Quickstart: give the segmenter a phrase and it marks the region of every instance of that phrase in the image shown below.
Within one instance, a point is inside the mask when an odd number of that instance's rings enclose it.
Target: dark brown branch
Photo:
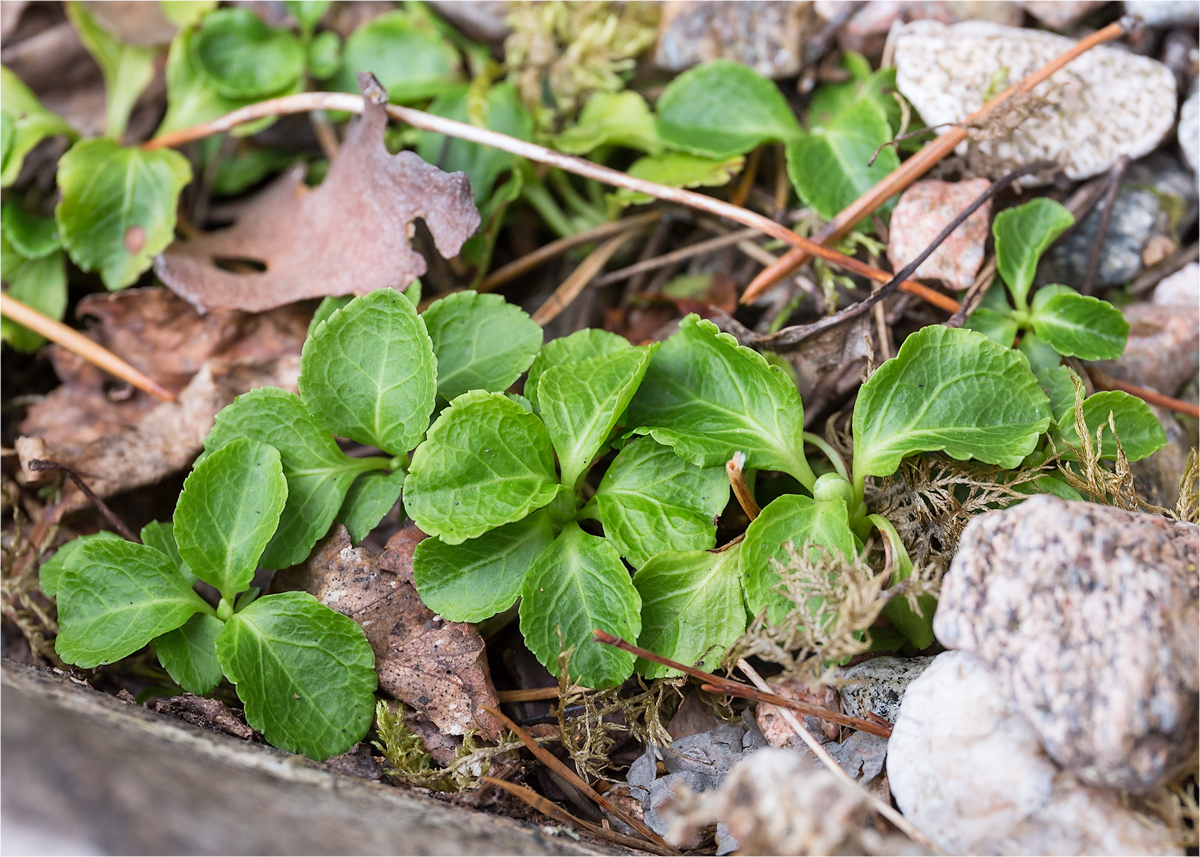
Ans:
[[[101,513],[117,533],[127,540],[136,543],[142,542],[103,500],[97,495],[92,490],[75,471],[65,465],[51,460],[33,459],[28,464],[28,469],[35,472],[60,471],[73,482],[76,486]]]

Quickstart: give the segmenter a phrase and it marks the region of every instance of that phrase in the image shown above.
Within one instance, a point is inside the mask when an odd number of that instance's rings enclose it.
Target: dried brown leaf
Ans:
[[[483,641],[473,624],[448,622],[430,611],[421,601],[412,582],[412,552],[424,535],[414,527],[393,535],[382,555],[366,546],[353,547],[346,529],[340,525],[322,542],[307,564],[288,573],[280,581],[285,587],[305,589],[324,603],[361,624],[375,654],[380,688],[428,717],[445,734],[462,735],[470,728],[489,741],[498,741],[503,733],[501,725],[480,707],[498,707],[498,699],[490,677]]]
[[[438,250],[446,258],[454,257],[481,223],[466,173],[445,174],[409,151],[390,156],[383,143],[386,95],[377,86],[365,99],[363,117],[353,124],[322,185],[309,192],[303,182],[305,167],[293,168],[257,198],[233,226],[175,244],[155,261],[155,272],[169,288],[202,311],[221,308],[261,311],[300,300],[329,295],[364,294],[383,287],[402,288],[427,271],[425,259],[408,245],[414,219],[423,218]],[[238,273],[219,266],[232,260],[254,261],[264,265],[266,270]]]

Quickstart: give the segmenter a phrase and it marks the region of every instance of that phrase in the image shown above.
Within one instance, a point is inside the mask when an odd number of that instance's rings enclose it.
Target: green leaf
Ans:
[[[85,47],[99,65],[105,82],[106,96],[105,136],[118,141],[123,137],[133,108],[138,98],[153,78],[156,52],[153,48],[119,43],[98,24],[81,2],[73,0],[65,4],[65,11]]]
[[[979,332],[992,341],[1007,348],[1011,348],[1019,329],[1019,324],[1010,313],[1000,312],[981,306],[971,313],[964,324],[965,328]]]
[[[431,27],[423,25],[417,17],[403,11],[394,11],[379,16],[359,27],[348,37],[344,48],[342,69],[332,82],[334,88],[355,93],[359,91],[356,76],[361,71],[371,71],[388,92],[392,103],[406,103],[438,96],[462,79],[461,59],[454,47]]]
[[[461,622],[479,622],[511,607],[519,596],[525,575],[535,560],[554,540],[552,520],[548,512],[541,511],[456,545],[449,545],[436,538],[426,538],[417,544],[413,559],[414,582],[423,602],[432,610],[450,621]]]
[[[189,584],[193,584],[199,579],[180,555],[177,543],[174,536],[173,521],[152,521],[145,525],[139,534],[143,543],[158,550],[172,560],[175,568]]]
[[[170,558],[147,546],[113,538],[96,538],[82,545],[71,554],[57,582],[57,597],[60,631],[56,641],[56,651],[66,662],[85,668],[115,662],[142,648],[155,638],[182,625],[196,612],[211,610],[175,570]]]
[[[299,384],[301,398],[315,417],[336,434],[400,455],[415,447],[426,430],[433,410],[436,385],[436,363],[427,329],[410,301],[393,289],[381,289],[356,299],[319,326],[303,346]]]
[[[353,295],[345,295],[341,296],[326,296],[317,307],[306,331],[306,339],[311,337],[323,322],[327,321],[333,314],[347,306],[356,297]]]
[[[550,367],[581,361],[592,357],[632,349],[632,345],[620,335],[594,328],[585,328],[569,335],[545,343],[530,366],[524,388],[524,394],[534,406],[538,408],[538,388],[542,374]]]
[[[1124,351],[1130,326],[1121,312],[1106,301],[1079,294],[1062,293],[1054,295],[1040,305],[1037,299],[1041,291],[1034,298],[1032,321],[1035,332],[1061,354],[1090,361],[1118,359]]]
[[[1149,406],[1142,400],[1122,391],[1104,391],[1093,394],[1084,400],[1082,413],[1091,441],[1095,442],[1097,428],[1105,425],[1101,459],[1111,461],[1117,459],[1117,448],[1108,425],[1110,412],[1115,423],[1117,436],[1127,459],[1132,462],[1145,458],[1167,445],[1168,441],[1162,425]],[[1076,409],[1074,402],[1060,420],[1058,428],[1052,435],[1052,439],[1067,459],[1074,460],[1075,456],[1063,446],[1069,444],[1078,448],[1081,444],[1075,424]]]
[[[315,80],[325,80],[333,76],[341,67],[342,62],[341,51],[342,43],[337,33],[327,29],[316,35],[309,43],[307,47],[307,64],[309,72]]]
[[[427,439],[414,453],[406,486],[406,509],[421,530],[450,544],[457,544],[519,519],[550,502],[557,492],[553,448],[545,428],[538,418],[501,394],[473,391],[456,398],[429,429]]]
[[[1039,197],[1023,205],[1005,210],[996,215],[993,222],[998,271],[1008,287],[1018,309],[1027,308],[1027,298],[1041,254],[1074,222],[1074,218],[1064,206],[1046,197]]]
[[[244,704],[247,722],[274,746],[302,754],[319,761],[345,752],[366,735],[373,718],[376,677],[373,652],[360,626],[351,619],[332,610],[307,593],[289,592],[262,597],[231,617],[217,639],[217,657]]]
[[[159,0],[158,6],[167,20],[181,28],[192,26],[206,14],[217,7],[217,0]]]
[[[48,256],[36,259],[24,259],[14,252],[10,252],[8,242],[2,241],[0,247],[5,254],[5,280],[9,286],[5,293],[54,320],[62,320],[67,304],[67,279],[65,254],[61,251],[54,251]],[[45,338],[7,317],[0,317],[0,339],[22,352],[33,352],[46,342]]]
[[[824,84],[815,90],[809,102],[807,115],[810,127],[828,125],[844,110],[852,106],[858,101],[869,101],[883,112],[893,133],[900,128],[902,118],[900,105],[892,95],[896,90],[896,68],[883,68],[871,73],[869,62],[860,54],[849,52],[843,55],[842,64],[855,76],[852,81]]]
[[[861,388],[855,407],[853,420],[855,485],[860,495],[865,477],[891,475],[904,457],[920,452],[943,451],[956,460],[974,459],[1013,469],[1033,448],[1052,420],[1048,401],[1024,356],[973,331],[930,325],[907,337],[896,357],[884,363]]]
[[[465,171],[470,180],[476,202],[481,205],[490,196],[498,175],[513,167],[517,160],[516,156],[497,149],[431,132],[422,131],[418,139],[417,152],[423,159],[447,172]],[[490,87],[480,105],[482,116],[471,116],[472,92],[466,85],[457,86],[451,91],[438,97],[428,108],[428,112],[438,116],[481,126],[528,142],[533,136],[533,120],[522,104],[514,85],[506,82]]]
[[[327,12],[331,5],[331,0],[284,0],[284,4],[296,19],[302,33],[311,34],[314,29]]]
[[[64,135],[74,139],[77,135],[61,117],[43,107],[29,88],[8,67],[0,67],[0,114],[4,118],[5,132],[3,159],[0,163],[0,187],[8,187],[16,181],[27,154],[46,137]]]
[[[249,586],[263,551],[277,529],[287,496],[287,486],[278,450],[271,446],[247,439],[233,440],[206,456],[187,477],[176,507],[174,521],[179,554],[197,576],[214,587],[230,602]]]
[[[559,459],[562,484],[571,489],[586,471],[620,419],[642,380],[652,357],[659,347],[655,345],[628,349],[550,368],[541,377],[538,388],[542,418]]]
[[[877,148],[892,138],[892,132],[885,114],[876,104],[868,100],[857,100],[837,114],[828,124],[817,127],[811,133],[791,139],[787,145],[788,174],[798,194],[825,219],[831,219],[899,166],[899,157],[890,146],[880,151],[873,164],[868,165]]]
[[[598,92],[592,95],[585,104],[575,125],[567,128],[553,139],[555,148],[567,154],[584,155],[601,146],[614,145],[637,149],[652,155],[658,154],[663,146],[653,115],[643,96],[631,89],[615,93]]]
[[[223,673],[216,655],[216,641],[225,624],[215,616],[205,613],[196,613],[182,626],[159,637],[154,642],[155,652],[161,664],[175,682],[188,692],[199,695],[208,695],[222,679]]]
[[[737,451],[747,454],[747,469],[769,469],[787,472],[810,489],[816,480],[802,452],[803,411],[796,385],[778,368],[770,365],[762,355],[738,344],[732,336],[719,332],[717,326],[692,314],[681,321],[680,330],[665,343],[652,360],[639,391],[630,404],[626,425],[648,431],[658,442],[672,447],[677,454],[699,466],[724,465]]]
[[[657,103],[660,136],[667,147],[717,158],[724,158],[745,153],[763,143],[789,140],[802,133],[798,121],[776,84],[746,66],[731,60],[719,59],[698,66],[675,77],[665,90]]]
[[[1031,331],[1027,331],[1022,337],[1017,350],[1026,357],[1035,373],[1061,365],[1063,359],[1051,345]]]
[[[53,217],[44,217],[25,211],[19,203],[4,203],[0,211],[0,221],[4,237],[14,251],[26,260],[33,260],[45,258],[63,247],[58,235],[57,225]]]
[[[633,163],[627,171],[630,176],[674,187],[686,188],[720,186],[727,184],[742,168],[745,159],[740,155],[723,158],[714,158],[683,152],[666,152],[661,154],[642,157]],[[632,204],[640,204],[654,201],[650,195],[624,188],[620,188],[609,197],[617,208]]]
[[[641,568],[653,555],[663,551],[689,551],[713,548],[716,537],[715,518],[727,505],[730,489],[724,466],[697,467],[677,456],[671,448],[657,443],[651,438],[640,438],[627,445],[615,458],[601,481],[594,498],[606,537],[635,568]]]
[[[356,544],[367,536],[399,501],[407,473],[399,468],[392,472],[373,471],[361,474],[352,484],[338,513],[336,520],[346,526],[352,542]]]
[[[895,628],[918,650],[924,650],[935,642],[933,620],[938,601],[933,595],[926,593],[917,596],[917,610],[913,609],[904,596],[893,597],[884,607],[884,613]],[[894,558],[894,570],[888,582],[888,586],[895,586],[912,575],[914,566],[895,527],[883,516],[875,514],[867,517],[879,529],[891,546],[891,553]]]
[[[1051,405],[1051,410],[1055,423],[1061,422],[1064,415],[1073,410],[1076,400],[1075,388],[1072,379],[1073,371],[1064,365],[1054,365],[1035,372],[1039,385],[1049,398]]]
[[[727,649],[746,631],[746,617],[742,602],[742,588],[739,567],[742,544],[736,544],[719,552],[700,550],[658,553],[635,574],[633,582],[642,600],[641,615],[642,624],[638,645],[664,657],[705,670],[717,669]],[[636,670],[648,679],[678,675],[680,671],[640,658],[636,663]]]
[[[466,291],[452,294],[435,302],[422,314],[437,361],[437,393],[448,401],[474,388],[501,393],[514,383],[533,361],[542,345],[542,328],[527,313],[498,295]]]
[[[791,604],[778,590],[781,580],[772,564],[777,563],[785,565],[789,562],[787,544],[798,550],[807,545],[812,548],[808,554],[811,558],[820,549],[832,550],[851,560],[858,548],[850,527],[846,501],[840,497],[819,502],[801,495],[788,494],[780,497],[768,504],[748,527],[742,551],[740,566],[747,607],[751,614],[756,614],[768,607],[770,621],[781,622]]]
[[[347,492],[358,474],[375,467],[371,460],[351,459],[340,451],[328,432],[319,425],[295,395],[276,388],[263,387],[242,395],[217,414],[214,427],[204,441],[208,455],[239,437],[270,445],[279,451],[287,486],[287,496],[277,531],[260,558],[260,564],[267,569],[287,568],[306,559],[315,543],[325,535],[342,505]]]
[[[106,287],[113,292],[132,284],[152,264],[153,258],[173,241],[179,195],[193,175],[185,157],[169,149],[146,150],[122,147],[110,139],[88,139],[75,144],[59,161],[58,183],[62,196],[55,213],[61,238],[72,260],[85,271],[98,271]]]
[[[206,78],[220,96],[229,99],[262,99],[281,94],[290,89],[301,79],[305,65],[305,52],[298,39],[286,30],[270,28],[247,7],[218,9],[204,17],[197,37],[190,42],[193,64]]]
[[[51,558],[40,564],[38,571],[40,587],[45,595],[52,598],[57,597],[61,576],[69,559],[74,552],[90,541],[108,539],[119,541],[125,541],[121,537],[114,533],[107,531],[100,531],[96,533],[81,536],[62,545]]]
[[[634,656],[614,647],[594,642],[592,632],[597,628],[630,640],[637,639],[641,628],[641,598],[615,548],[602,538],[585,533],[572,521],[531,566],[523,584],[520,612],[520,629],[526,644],[542,664],[555,676],[559,673],[558,657],[561,651],[573,648],[568,669],[570,679],[589,687],[617,686],[632,674]]]

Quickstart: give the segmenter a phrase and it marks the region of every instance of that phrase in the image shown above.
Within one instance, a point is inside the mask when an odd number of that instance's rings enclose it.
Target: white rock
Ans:
[[[1153,296],[1153,304],[1165,306],[1182,306],[1194,309],[1200,304],[1200,264],[1193,262],[1176,272],[1162,279],[1156,287]]]
[[[1185,157],[1193,172],[1197,171],[1200,157],[1200,106],[1197,92],[1193,92],[1180,109],[1178,133],[1179,144]]]
[[[1033,90],[1016,108],[1001,112],[1003,125],[994,122],[959,147],[959,154],[967,154],[971,168],[995,178],[1040,159],[1061,163],[1068,178],[1079,180],[1107,171],[1123,154],[1135,159],[1153,150],[1174,127],[1176,98],[1174,75],[1164,64],[1116,48],[1101,46],[1084,53]],[[899,91],[910,100],[928,125],[960,122],[982,106],[989,92],[1000,90],[1004,82],[1017,83],[1071,47],[1075,41],[1045,32],[1005,27],[984,22],[967,22],[946,26],[927,20],[895,27],[890,37]]]
[[[966,652],[945,652],[909,687],[889,742],[887,767],[893,795],[904,814],[949,854],[1183,854],[1182,849],[1172,844],[1163,827],[1152,827],[1122,805],[1115,792],[1083,785],[1074,775],[1058,768],[1043,752],[1035,732],[1001,695],[999,683],[980,660]]]

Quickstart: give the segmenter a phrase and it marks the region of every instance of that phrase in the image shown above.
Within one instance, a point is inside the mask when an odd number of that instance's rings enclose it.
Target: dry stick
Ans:
[[[860,792],[877,812],[886,818],[914,842],[937,854],[946,853],[921,831],[888,803],[871,794],[849,775],[791,712],[784,710],[780,712],[784,720],[808,746],[830,773],[843,780]],[[766,691],[770,687],[744,659],[739,659],[737,667],[761,690]]]
[[[1200,406],[1165,395],[1155,390],[1131,384],[1115,377],[1092,364],[1087,364],[1087,372],[1097,388],[1108,390],[1120,390],[1135,396],[1150,404],[1160,406],[1196,418],[1200,418]]]
[[[530,270],[575,247],[605,238],[636,226],[650,225],[659,222],[663,215],[658,211],[651,211],[603,224],[580,233],[554,241],[492,272],[478,285],[477,292],[488,292],[515,279]]]
[[[822,707],[787,698],[768,692],[758,692],[744,684],[731,679],[725,678],[667,658],[635,645],[621,638],[599,629],[593,629],[593,638],[597,641],[631,653],[637,656],[680,671],[699,680],[702,684],[711,686],[717,692],[732,696],[742,697],[752,694],[759,701],[796,711],[802,714],[885,738],[890,737],[891,727],[884,727],[870,721],[845,715]]]
[[[177,399],[171,392],[119,357],[77,331],[48,317],[5,293],[0,293],[0,314],[58,344],[101,369],[130,384],[167,402],[173,402]]]
[[[762,511],[750,491],[745,481],[744,474],[744,467],[746,460],[746,454],[740,451],[734,453],[733,457],[726,463],[727,476],[734,494],[740,505],[750,520],[755,520]]]
[[[539,744],[513,721],[497,709],[486,706],[480,706],[486,711],[498,719],[518,737],[540,762],[581,791],[598,805],[638,832],[647,839],[664,848],[670,849],[670,845],[640,820],[634,818],[600,794],[568,766]]]
[[[73,482],[76,486],[123,538],[129,541],[140,544],[141,540],[99,496],[95,494],[92,490],[74,470],[67,466],[51,460],[33,459],[28,463],[28,469],[35,472],[60,471]]]
[[[712,251],[742,242],[758,234],[757,230],[745,229],[696,243],[662,255],[604,274],[595,280],[595,286],[605,286],[639,274],[650,271]]]
[[[607,240],[586,257],[538,309],[532,316],[533,320],[543,326],[549,323],[579,295],[623,244],[639,232],[642,227],[635,227]]]
[[[932,141],[840,213],[813,236],[814,241],[821,243],[839,239],[870,213],[876,210],[890,197],[909,186],[945,157],[960,143],[967,139],[969,126],[978,126],[998,107],[1014,95],[1026,94],[1072,60],[1093,47],[1117,38],[1132,30],[1138,20],[1132,16],[1126,16],[1081,41],[1045,66],[993,98],[951,130]],[[754,300],[776,282],[810,259],[808,248],[797,247],[782,257],[776,265],[760,273],[742,296],[743,304]]]
[[[699,210],[740,223],[826,260],[850,273],[884,284],[892,278],[890,274],[797,234],[782,224],[749,210],[706,195],[649,181],[532,143],[490,130],[412,109],[389,104],[385,107],[389,116],[414,127],[494,148],[610,185],[628,189]],[[162,135],[143,144],[143,150],[179,145],[229,130],[241,124],[268,117],[319,110],[333,110],[354,113],[363,112],[363,97],[347,93],[307,92],[273,99],[246,106],[209,122]],[[951,312],[957,308],[957,303],[947,304],[943,295],[918,283],[904,282],[899,287]]]
[[[994,254],[979,272],[963,297],[962,304],[959,310],[944,323],[946,327],[962,327],[968,315],[974,311],[981,302],[994,281],[998,270],[998,260]]]
[[[496,692],[500,703],[516,703],[537,701],[556,700],[560,698],[560,689],[557,685],[552,687],[535,688],[516,690],[502,690]],[[575,685],[568,692],[582,692],[587,689]]]
[[[1101,254],[1111,221],[1116,200],[1122,177],[1130,161],[1129,155],[1124,155],[1119,158],[1110,171],[1106,183],[1103,205],[1097,230],[1089,253],[1086,271],[1080,290],[1083,295],[1093,295],[1096,275],[1098,271]]]

